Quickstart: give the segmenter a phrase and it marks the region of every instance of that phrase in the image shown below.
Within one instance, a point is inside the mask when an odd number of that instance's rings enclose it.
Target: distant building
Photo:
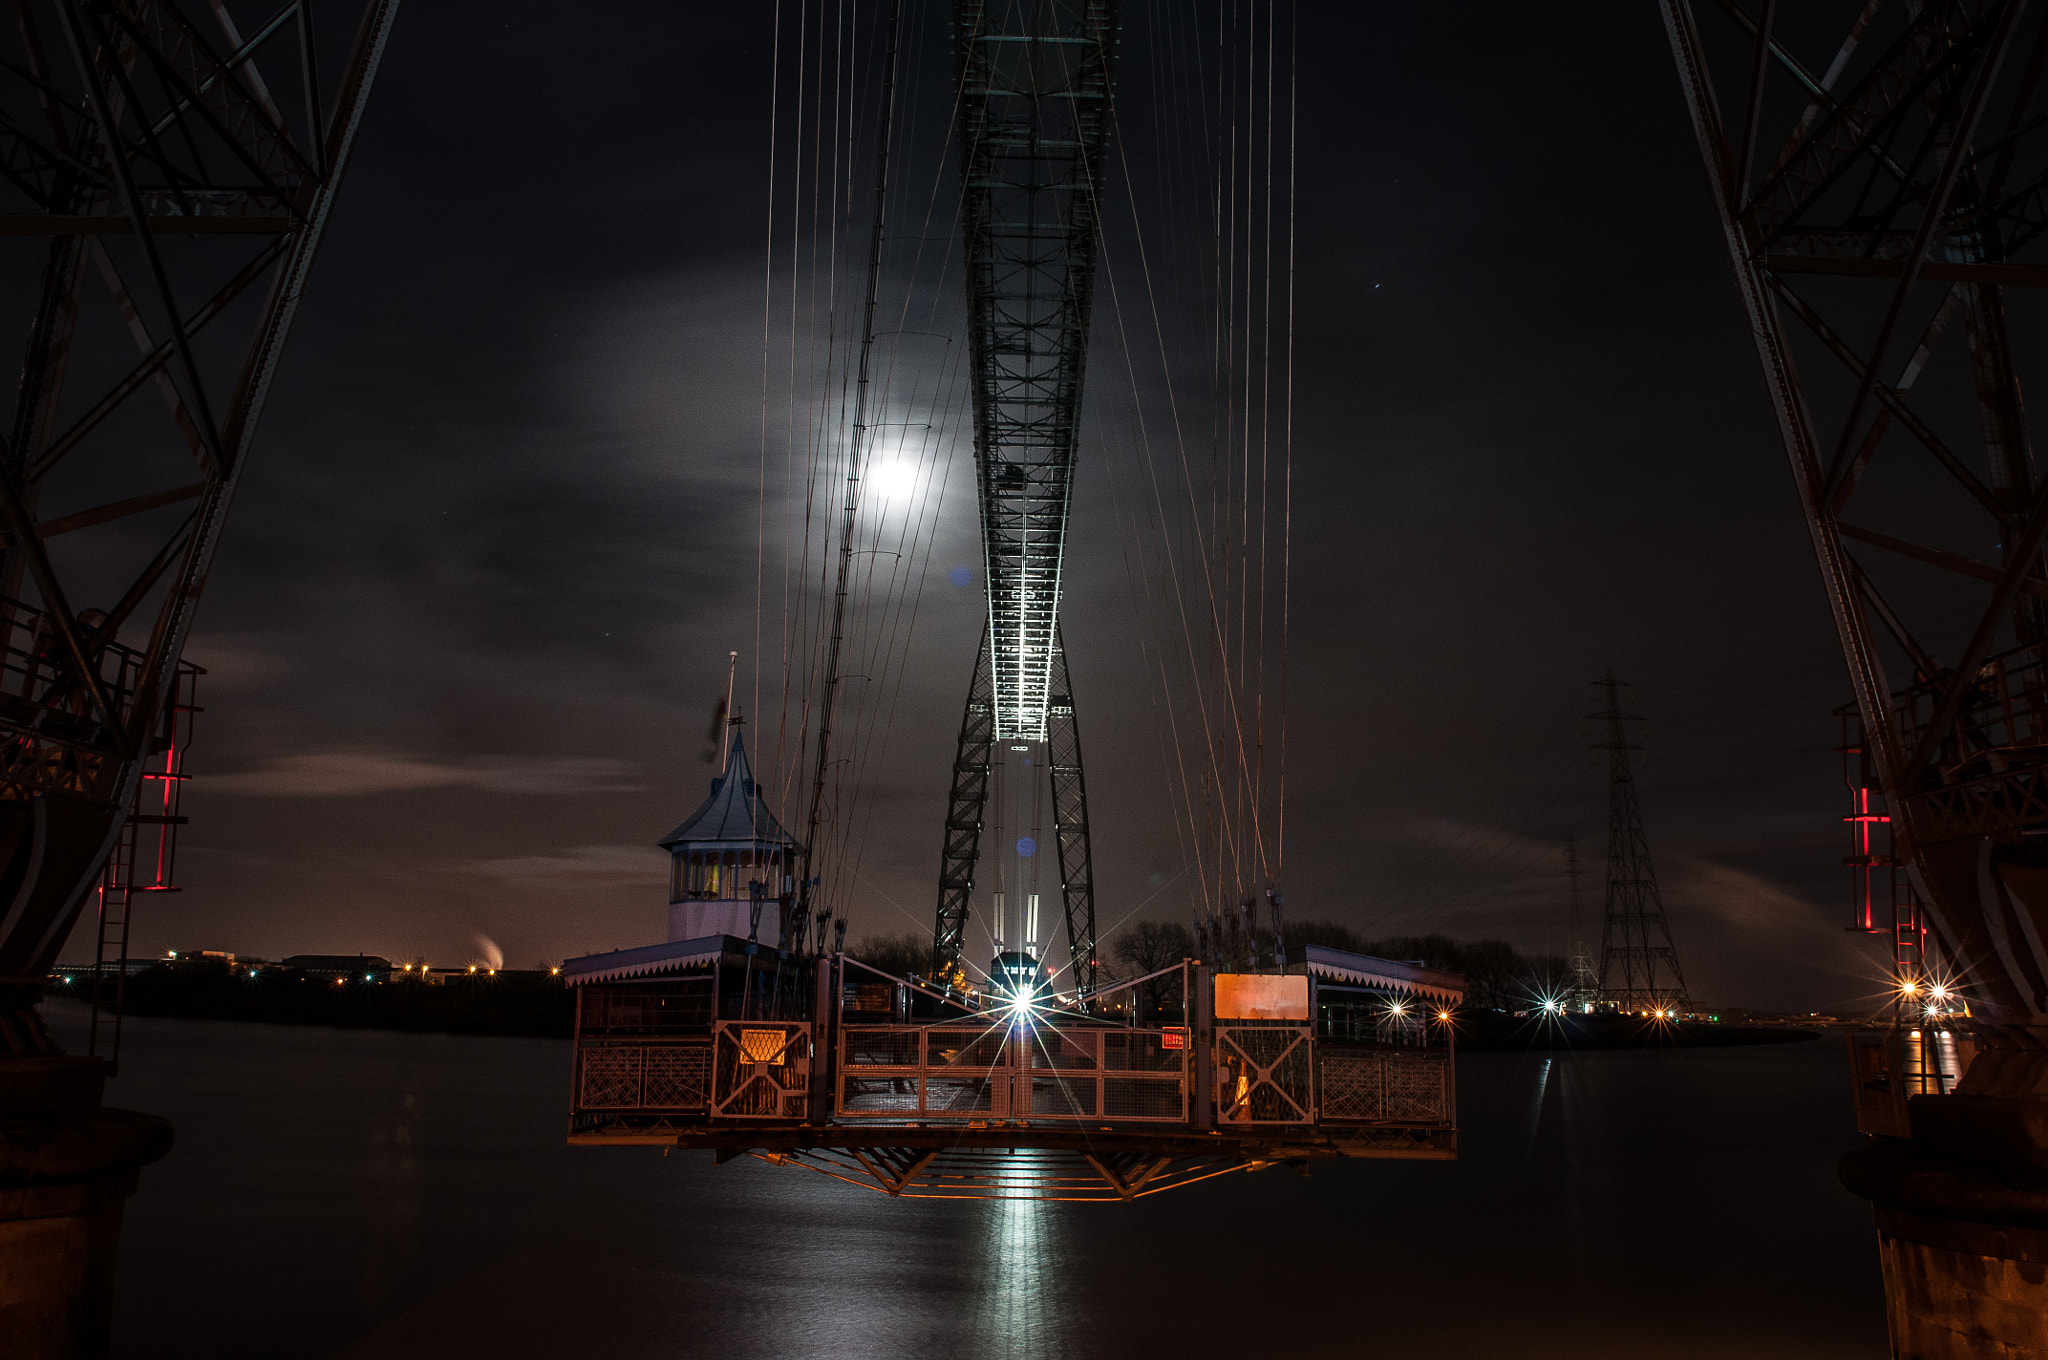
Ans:
[[[237,955],[230,951],[208,950],[181,950],[173,949],[167,951],[162,963],[176,967],[220,967],[233,970],[237,962]]]
[[[395,968],[391,961],[380,956],[307,954],[290,956],[279,961],[279,967],[298,971],[308,978],[326,980],[386,982]]]
[[[710,796],[684,823],[658,843],[672,855],[668,936],[671,942],[725,935],[748,939],[752,925],[752,883],[760,882],[766,899],[755,938],[765,945],[781,945],[780,895],[794,888],[793,877],[802,848],[767,809],[750,769],[737,728],[723,775],[712,781]]]

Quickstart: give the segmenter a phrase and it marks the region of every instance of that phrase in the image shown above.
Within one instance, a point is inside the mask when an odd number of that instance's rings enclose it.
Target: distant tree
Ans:
[[[1146,922],[1133,923],[1114,935],[1109,953],[1127,976],[1140,977],[1174,965],[1197,954],[1190,930],[1176,922]],[[1171,974],[1139,984],[1141,1020],[1157,1020],[1169,1013],[1177,1016],[1181,1008],[1181,982],[1178,974]]]
[[[862,938],[847,951],[850,957],[893,977],[906,978],[921,977],[930,970],[932,955],[932,943],[930,937],[913,932],[899,934],[868,936]]]
[[[1363,952],[1396,961],[1415,962],[1429,968],[1461,975],[1466,980],[1466,1004],[1480,1009],[1514,1010],[1527,1006],[1537,992],[1561,984],[1568,976],[1568,964],[1553,956],[1525,957],[1510,943],[1498,939],[1461,942],[1442,935],[1391,937],[1366,943]]]
[[[1330,920],[1283,920],[1282,926],[1284,942],[1289,949],[1306,945],[1314,945],[1358,953],[1366,952],[1363,939],[1349,927]]]

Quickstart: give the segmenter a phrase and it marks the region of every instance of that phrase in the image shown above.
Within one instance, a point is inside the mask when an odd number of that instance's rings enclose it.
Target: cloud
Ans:
[[[558,854],[522,856],[475,861],[466,866],[466,871],[512,885],[546,885],[603,880],[608,887],[666,883],[669,875],[667,856],[648,845],[588,845],[571,848]]]
[[[346,797],[434,788],[467,787],[489,792],[516,794],[631,792],[642,787],[627,780],[635,767],[630,762],[592,758],[545,759],[487,756],[452,762],[433,762],[382,748],[354,748],[274,757],[256,769],[208,777],[208,791],[257,797]]]

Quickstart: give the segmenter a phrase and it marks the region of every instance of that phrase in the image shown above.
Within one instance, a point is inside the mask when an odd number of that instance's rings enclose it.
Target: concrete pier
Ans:
[[[1840,1171],[1845,1186],[1875,1205],[1893,1356],[1898,1360],[2048,1360],[2048,1050],[1987,1048],[1977,1054],[1952,1094],[1899,1095],[1891,1102],[1863,1100],[1871,1144],[1844,1157]],[[1904,1120],[1887,1127],[1881,1111],[1886,1103],[1904,1106]]]
[[[174,1142],[170,1123],[150,1115],[103,1107],[100,1102],[107,1064],[98,1058],[50,1054],[0,1058],[0,1350],[11,1360],[96,1360],[109,1354],[111,1307],[119,1234],[126,1200],[136,1187],[140,1169],[163,1156]]]

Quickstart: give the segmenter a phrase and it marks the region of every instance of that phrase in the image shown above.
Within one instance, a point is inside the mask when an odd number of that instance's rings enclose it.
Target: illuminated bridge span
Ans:
[[[578,994],[570,1143],[587,1146],[651,1145],[716,1150],[721,1162],[745,1153],[911,1197],[1125,1200],[1237,1170],[1339,1157],[1447,1159],[1456,1155],[1454,1044],[1448,1014],[1462,999],[1462,978],[1312,945],[1292,951],[1283,975],[1219,974],[1194,959],[1095,994],[1090,1009],[1032,1000],[965,1002],[845,958],[790,955],[728,935],[571,959],[563,972]]]

